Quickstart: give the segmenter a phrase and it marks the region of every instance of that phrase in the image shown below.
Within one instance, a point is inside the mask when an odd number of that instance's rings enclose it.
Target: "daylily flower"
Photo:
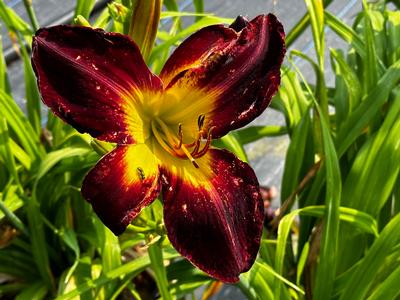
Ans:
[[[166,63],[160,75],[156,76],[148,69],[135,43],[128,36],[85,27],[59,26],[39,29],[34,38],[32,60],[43,102],[58,116],[81,132],[86,132],[98,139],[118,144],[115,149],[103,157],[84,179],[82,194],[103,222],[116,234],[121,234],[132,220],[161,193],[164,206],[164,222],[170,242],[178,251],[195,265],[217,279],[227,282],[236,282],[240,273],[248,270],[254,262],[259,247],[263,221],[263,205],[256,176],[251,168],[228,151],[214,148],[211,144],[212,139],[222,137],[230,131],[245,125],[262,113],[269,104],[280,83],[280,68],[285,51],[283,27],[272,14],[259,16],[249,22],[241,16],[229,27],[215,25],[199,30],[180,45]]]

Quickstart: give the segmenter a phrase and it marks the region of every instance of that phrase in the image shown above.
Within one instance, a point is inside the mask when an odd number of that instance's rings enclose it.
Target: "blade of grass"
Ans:
[[[371,214],[375,215],[381,210],[385,203],[389,199],[395,185],[397,177],[400,171],[400,166],[392,162],[400,160],[400,143],[398,137],[398,133],[400,130],[400,91],[392,104],[385,119],[377,133],[366,141],[356,158],[344,185],[343,195],[346,200],[346,205],[362,210]],[[376,174],[385,174],[385,176],[376,176]]]
[[[28,24],[21,18],[16,14],[14,10],[5,5],[4,1],[0,1],[0,17],[4,22],[9,32],[17,33],[18,32],[22,34],[27,44],[27,45],[31,45],[33,32]]]
[[[400,243],[400,235],[398,229],[400,225],[400,214],[397,214],[385,227],[378,238],[374,242],[350,278],[347,282],[342,294],[341,295],[340,300],[345,300],[349,299],[356,300],[366,299],[365,298],[370,288],[370,285],[376,275],[376,272],[382,265],[387,256],[392,252],[394,247]]]
[[[324,8],[322,0],[305,0],[306,5],[310,16],[310,20],[312,31],[315,48],[317,54],[319,66],[323,71],[324,61]]]
[[[341,198],[341,190],[342,184],[338,158],[328,125],[320,108],[309,86],[300,71],[295,67],[296,70],[302,79],[314,103],[316,111],[318,112],[322,135],[322,141],[326,175],[326,180],[325,217],[323,221],[323,232],[321,240],[321,245],[319,259],[319,264],[317,268],[313,293],[314,299],[329,299],[333,290],[333,284],[335,276],[339,227],[339,210]]]
[[[32,3],[32,0],[23,0],[23,2],[29,18],[34,32],[36,32],[39,28],[40,27],[35,14]]]
[[[160,243],[154,243],[148,247],[148,252],[151,263],[151,267],[154,272],[155,276],[155,280],[162,299],[168,300],[172,300],[172,296],[169,290],[169,286],[166,271],[164,264],[163,254]]]
[[[385,279],[383,281],[373,292],[367,299],[370,300],[391,299],[395,299],[399,297],[400,291],[398,287],[398,284],[400,280],[400,267],[399,267],[397,268],[396,268],[394,272],[393,272]]]
[[[95,0],[77,0],[73,19],[74,19],[79,15],[83,16],[85,19],[89,19],[90,15],[95,3]]]
[[[3,48],[2,37],[0,34],[0,89],[4,90],[7,94],[11,94],[11,90],[8,78],[7,72],[7,68],[3,52]],[[0,23],[0,30],[2,30],[2,27]]]
[[[37,194],[37,190],[40,179],[52,169],[61,160],[75,156],[84,155],[90,152],[90,150],[86,148],[65,148],[60,150],[54,151],[46,155],[39,167],[34,184],[31,197],[26,197],[26,209],[28,220],[29,229],[32,247],[32,253],[38,268],[43,279],[50,289],[54,289],[54,279],[51,271],[48,252],[49,245],[47,244],[44,232],[44,225],[41,211],[40,210],[40,203]]]
[[[153,62],[159,54],[160,55],[164,51],[179,41],[191,34],[206,26],[223,23],[232,23],[234,19],[221,18],[213,16],[205,17],[191,25],[186,28],[178,33],[169,40],[155,47],[152,52],[149,61]]]
[[[29,55],[21,39],[17,33],[21,54],[23,60],[24,66],[25,92],[25,96],[27,101],[26,106],[27,111],[29,120],[38,137],[41,132],[41,104],[40,97],[36,81],[36,77],[33,71]]]
[[[23,193],[23,188],[20,181],[15,161],[14,156],[11,150],[9,133],[7,123],[5,119],[6,118],[0,118],[0,149],[1,149],[4,156],[3,158],[7,167],[9,172],[14,180],[14,181],[18,187],[20,193]]]
[[[286,155],[281,187],[281,203],[283,203],[292,193],[298,185],[301,179],[301,172],[304,165],[307,161],[305,158],[306,154],[307,142],[308,141],[307,137],[310,133],[311,127],[311,120],[309,112],[306,112],[303,116],[299,124],[295,128],[291,136],[291,141],[288,148]]]
[[[286,126],[276,126],[272,125],[270,126],[250,126],[243,129],[239,130],[236,131],[236,135],[239,141],[239,143],[243,145],[251,143],[265,137],[274,137],[281,136],[287,134],[287,130]]]
[[[21,144],[29,156],[33,158],[42,156],[43,151],[39,145],[39,140],[34,138],[37,136],[34,130],[27,119],[23,113],[11,97],[4,91],[0,89],[0,117],[6,118],[7,122],[13,131],[16,135],[17,139]]]
[[[113,270],[108,272],[96,279],[90,279],[73,290],[64,295],[57,297],[56,300],[64,300],[71,299],[78,296],[84,292],[88,291],[92,288],[98,288],[117,278],[121,276],[133,276],[138,274],[151,265],[150,260],[148,255],[144,255],[129,262]],[[180,256],[176,253],[171,254],[165,252],[164,259],[172,259]]]
[[[336,142],[338,146],[337,152],[339,157],[341,157],[349,147],[357,138],[387,100],[389,95],[397,84],[400,78],[400,60],[399,60],[388,68],[384,75],[381,77],[376,86],[366,97],[343,124],[337,135]]]
[[[362,83],[364,84],[364,92],[367,94],[375,87],[378,80],[377,56],[374,38],[374,33],[371,22],[369,9],[367,4],[365,0],[363,0],[364,13],[363,17],[364,33],[365,46],[366,50],[366,55],[363,61],[363,79]]]
[[[193,0],[193,2],[195,9],[196,13],[204,13],[204,1],[202,0]],[[196,16],[195,20],[197,21],[201,19],[203,17],[201,16]]]

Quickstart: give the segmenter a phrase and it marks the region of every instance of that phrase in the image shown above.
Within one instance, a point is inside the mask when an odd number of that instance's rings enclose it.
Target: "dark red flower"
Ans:
[[[34,37],[32,61],[43,101],[58,116],[81,132],[87,132],[97,139],[117,143],[117,147],[110,153],[104,156],[83,181],[82,192],[102,221],[116,234],[122,233],[133,218],[162,192],[165,224],[169,238],[174,247],[195,265],[212,276],[226,282],[236,282],[240,273],[249,270],[256,256],[259,246],[263,220],[263,205],[256,176],[251,168],[228,151],[213,148],[210,144],[212,139],[221,137],[230,131],[246,124],[262,113],[269,104],[280,83],[280,68],[285,52],[283,27],[273,15],[261,15],[249,22],[240,16],[229,28],[222,25],[209,26],[192,35],[177,48],[165,65],[159,77],[151,73],[145,64],[135,43],[126,36],[83,27],[59,26],[40,29]]]

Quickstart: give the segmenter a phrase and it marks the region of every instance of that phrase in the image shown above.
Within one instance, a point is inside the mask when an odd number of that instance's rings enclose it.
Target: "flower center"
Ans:
[[[183,137],[182,124],[179,123],[177,136],[159,117],[154,117],[151,123],[151,129],[154,136],[162,148],[170,154],[181,159],[189,159],[196,168],[200,168],[196,160],[196,159],[205,155],[210,146],[212,138],[212,131],[214,127],[210,128],[207,133],[207,139],[202,139],[206,132],[203,127],[205,118],[204,114],[198,117],[198,127],[197,138],[191,143],[183,143]]]

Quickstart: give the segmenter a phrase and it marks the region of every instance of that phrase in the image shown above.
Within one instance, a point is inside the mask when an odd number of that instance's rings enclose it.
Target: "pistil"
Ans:
[[[188,144],[183,143],[183,132],[181,122],[178,126],[178,136],[174,135],[166,124],[162,120],[158,118],[154,118],[151,124],[152,131],[156,139],[162,148],[172,155],[179,158],[185,159],[189,159],[196,168],[200,167],[194,158],[199,158],[206,154],[211,144],[212,136],[211,132],[214,127],[210,128],[207,135],[207,140],[204,147],[200,150],[201,141],[203,134],[203,128],[205,116],[201,114],[198,119],[198,124],[199,130],[196,139],[192,143]],[[194,148],[190,151],[188,150]]]

